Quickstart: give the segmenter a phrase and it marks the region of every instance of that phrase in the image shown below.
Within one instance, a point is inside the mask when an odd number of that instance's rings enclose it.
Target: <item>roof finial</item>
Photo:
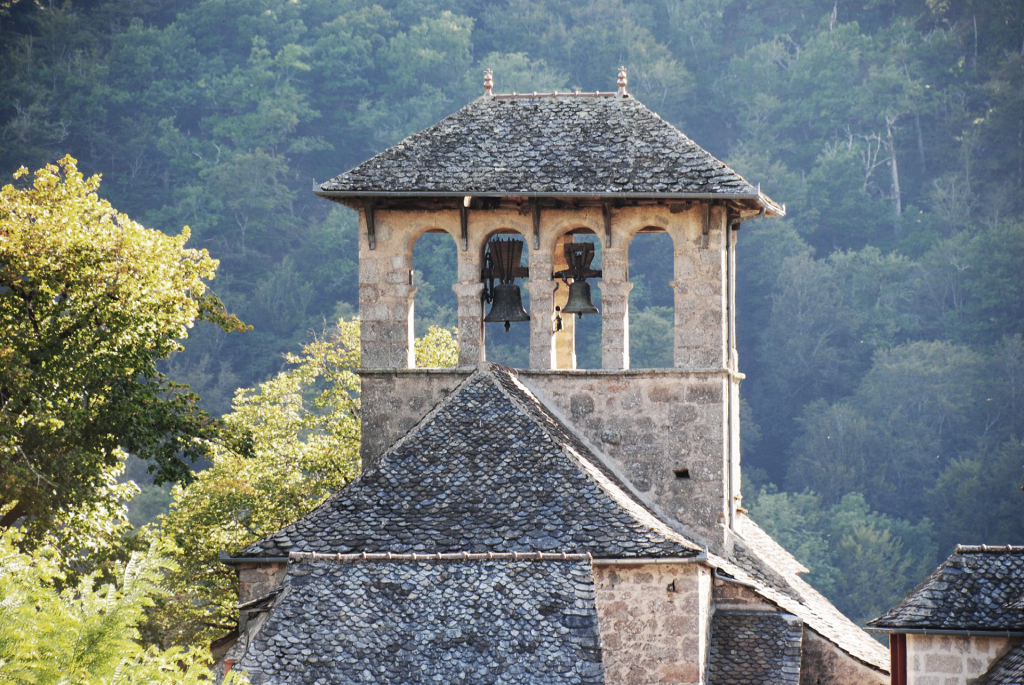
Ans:
[[[493,97],[492,88],[493,90],[493,73],[491,69],[484,69],[484,97],[489,98]]]
[[[620,66],[618,73],[618,86],[617,97],[621,98],[627,95],[626,89],[627,83],[627,71],[624,66]]]

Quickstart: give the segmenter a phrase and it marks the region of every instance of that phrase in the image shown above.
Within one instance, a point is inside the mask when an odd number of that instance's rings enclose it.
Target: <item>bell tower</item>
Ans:
[[[453,115],[314,189],[318,195],[350,206],[359,212],[359,308],[362,324],[362,458],[367,465],[416,424],[486,358],[485,319],[529,328],[529,367],[516,370],[517,378],[615,470],[650,508],[713,551],[727,550],[740,502],[739,383],[735,318],[735,245],[742,220],[784,214],[783,208],[629,95],[624,68],[616,92],[493,94],[491,73],[485,75],[485,94]],[[629,246],[640,232],[666,233],[672,240],[674,328],[671,368],[633,368],[629,351]],[[458,260],[452,286],[458,301],[459,364],[455,369],[417,369],[414,362],[412,250],[424,232],[448,233]],[[574,319],[580,314],[601,319],[601,369],[576,369]],[[596,244],[575,241],[580,234],[592,234],[600,247],[600,265],[595,264]],[[601,293],[599,313],[590,299],[595,288]],[[529,311],[521,306],[524,288],[529,294]]]

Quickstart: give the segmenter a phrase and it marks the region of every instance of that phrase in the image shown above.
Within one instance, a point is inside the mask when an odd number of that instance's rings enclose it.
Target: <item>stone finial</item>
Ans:
[[[618,73],[618,81],[617,83],[618,87],[617,96],[622,97],[626,96],[627,76],[627,71],[624,66],[620,66]]]
[[[493,90],[493,73],[491,69],[485,69],[484,72],[484,97],[493,97],[492,88]]]

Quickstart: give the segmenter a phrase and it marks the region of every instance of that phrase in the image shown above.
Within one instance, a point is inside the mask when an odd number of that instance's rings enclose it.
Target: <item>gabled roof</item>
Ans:
[[[239,666],[247,671],[252,684],[311,685],[318,683],[489,683],[497,685],[599,684],[604,678],[593,578],[588,561],[453,561],[390,562],[310,560],[289,563],[285,588],[264,625],[253,640]]]
[[[746,180],[632,97],[617,98],[612,94],[569,95],[483,97],[476,100],[432,126],[405,139],[358,166],[319,185],[315,192],[325,197],[412,196],[547,196],[699,198],[741,199],[751,201],[777,215],[782,210]]]
[[[795,685],[799,684],[802,649],[803,622],[794,615],[769,611],[747,611],[719,610],[713,615],[711,627],[711,641],[708,668],[708,685]]]
[[[985,673],[972,682],[972,685],[1021,685],[1024,681],[1024,641],[1010,650],[996,661]]]
[[[1024,592],[1024,546],[958,545],[955,552],[895,607],[867,624],[871,628],[889,632],[912,632],[922,630],[1024,632],[1024,612],[1016,604]]]
[[[468,378],[431,413],[360,476],[308,515],[240,552],[241,557],[280,557],[292,552],[347,553],[360,552],[427,553],[476,552],[547,552],[588,553],[596,557],[695,557],[701,550],[653,515],[575,434],[561,423],[504,367],[487,363]]]

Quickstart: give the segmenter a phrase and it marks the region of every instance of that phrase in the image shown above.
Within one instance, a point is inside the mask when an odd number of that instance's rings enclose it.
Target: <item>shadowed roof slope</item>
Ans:
[[[502,96],[478,99],[434,125],[407,138],[360,165],[319,185],[317,193],[328,197],[385,195],[602,196],[734,198],[754,201],[776,214],[780,208],[726,165],[695,144],[692,140],[631,97],[561,95],[551,96]]]
[[[988,671],[973,681],[972,685],[1021,685],[1024,681],[1024,641],[1010,650],[995,662]]]
[[[713,615],[708,671],[708,685],[795,685],[799,684],[802,647],[803,622],[794,615],[767,611],[737,611],[719,610]]]
[[[1024,592],[1024,546],[971,546],[959,545],[954,553],[896,606],[878,618],[868,622],[869,628],[893,632],[911,632],[924,629],[936,630],[1007,631],[1024,633],[1024,611],[1013,606]]]
[[[588,553],[596,557],[693,557],[700,550],[645,509],[585,445],[551,415],[504,367],[488,364],[468,378],[429,415],[358,478],[311,513],[273,535],[246,548],[239,556],[283,556],[291,552],[349,553],[356,552],[430,553],[473,552],[549,552]]]
[[[316,683],[465,683],[502,685],[595,684],[604,683],[592,571],[587,561],[366,562],[291,561],[284,591],[239,665],[247,670],[252,684],[309,685]]]

